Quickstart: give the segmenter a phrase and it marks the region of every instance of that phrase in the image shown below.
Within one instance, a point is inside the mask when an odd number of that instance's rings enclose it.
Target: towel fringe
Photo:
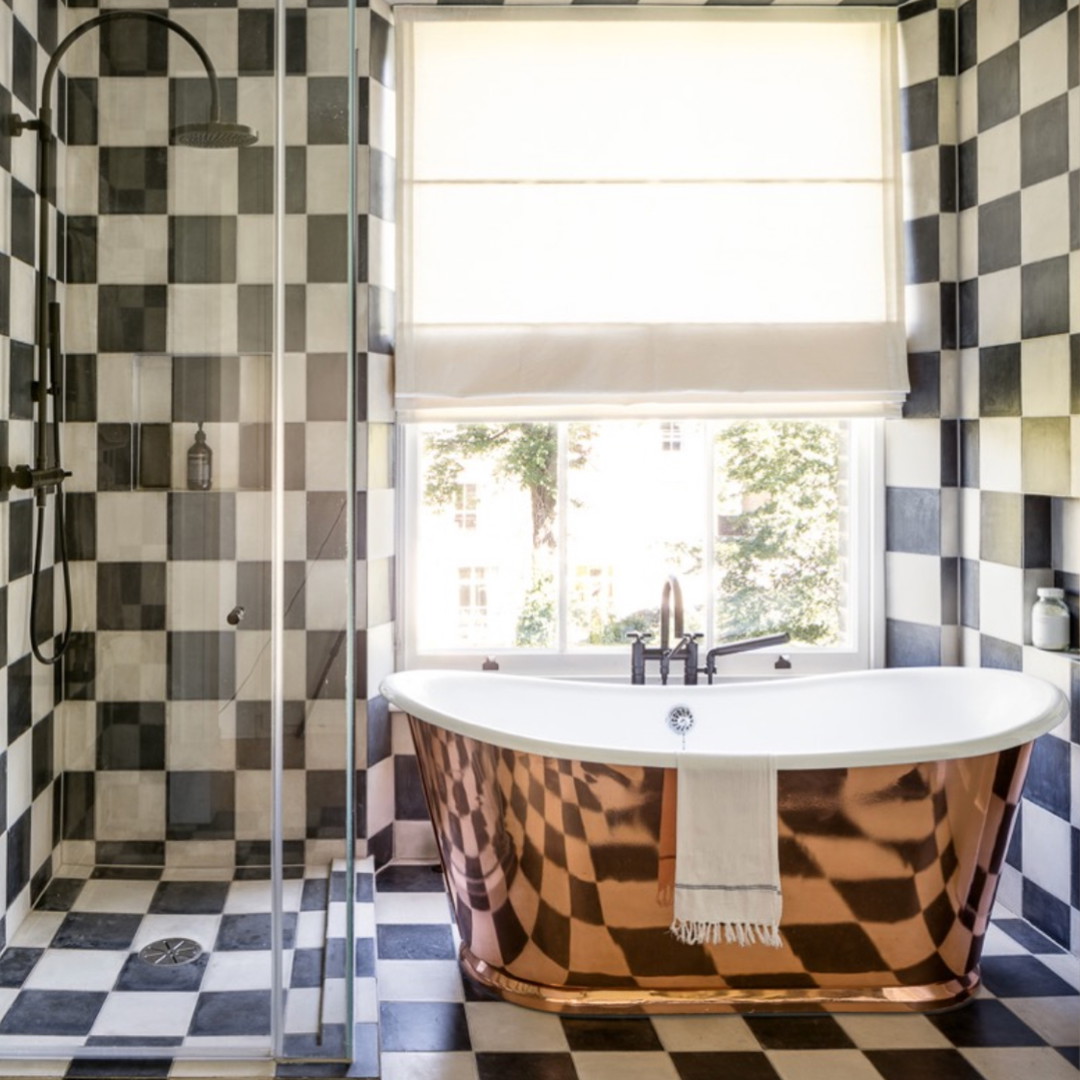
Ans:
[[[782,947],[782,941],[777,924],[757,924],[742,922],[716,922],[687,920],[676,918],[669,928],[676,940],[689,945],[736,943],[741,946],[759,944],[777,948]]]

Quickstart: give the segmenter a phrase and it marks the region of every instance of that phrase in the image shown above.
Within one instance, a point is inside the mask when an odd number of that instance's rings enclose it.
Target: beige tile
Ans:
[[[679,1080],[678,1074],[669,1056],[663,1052],[616,1052],[601,1051],[597,1052],[579,1052],[572,1054],[578,1080]]]
[[[524,1009],[506,1003],[470,1002],[465,1005],[471,1042],[474,1050],[482,1052],[538,1052],[569,1051],[569,1046],[558,1016]],[[380,993],[383,987],[381,969],[378,974]]]
[[[652,1018],[652,1023],[665,1049],[670,1052],[747,1051],[760,1051],[759,1043],[742,1017],[732,1016],[658,1016]]]
[[[838,1015],[834,1017],[860,1049],[910,1049],[951,1048],[953,1044],[925,1017],[914,1015],[867,1014],[863,1015]]]
[[[443,1053],[382,1053],[381,1058],[381,1070],[382,1080],[477,1080],[477,1072],[474,1055],[469,1052],[447,1052]]]
[[[816,1050],[811,1053],[797,1050],[767,1052],[767,1057],[782,1080],[880,1080],[880,1074],[859,1050]]]
[[[984,1080],[1021,1080],[1026,1077],[1035,1080],[1076,1080],[1077,1074],[1075,1067],[1054,1049],[1047,1047],[1032,1048],[972,1048],[960,1050],[964,1057],[978,1069]]]

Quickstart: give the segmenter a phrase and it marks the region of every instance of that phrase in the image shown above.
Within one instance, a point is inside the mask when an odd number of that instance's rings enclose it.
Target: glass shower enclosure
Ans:
[[[257,0],[242,7],[186,7],[157,11],[61,7],[55,27],[41,18],[33,42],[15,36],[16,64],[54,58],[16,107],[24,122],[12,138],[12,175],[29,194],[13,229],[37,231],[33,411],[8,448],[9,461],[29,461],[9,493],[13,525],[41,550],[10,655],[30,650],[31,729],[20,752],[9,722],[8,783],[29,787],[31,808],[9,836],[5,949],[0,954],[0,1057],[353,1058],[356,854],[355,735],[356,598],[357,116],[356,7],[290,6]]]

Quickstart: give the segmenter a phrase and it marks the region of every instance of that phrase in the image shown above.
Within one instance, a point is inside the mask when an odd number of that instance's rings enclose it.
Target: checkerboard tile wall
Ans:
[[[1037,4],[967,0],[954,8],[915,1],[900,8],[907,121],[904,132],[908,329],[921,343],[910,359],[912,391],[903,420],[887,425],[887,661],[893,665],[958,663],[1029,670],[1056,682],[1073,700],[1073,720],[1038,742],[1032,776],[1001,884],[1002,899],[1057,940],[1080,952],[1080,822],[1075,793],[1080,758],[1076,659],[1033,650],[1028,616],[1038,585],[1065,586],[1073,612],[1075,651],[1078,569],[1076,496],[1080,495],[1075,413],[1080,401],[1080,310],[1076,306],[1080,229],[1080,60],[1077,3],[1063,0]]]
[[[205,41],[220,75],[224,112],[261,130],[260,143],[243,151],[201,152],[170,145],[170,127],[201,118],[207,107],[201,69],[179,39],[162,31],[91,35],[70,50],[61,87],[69,134],[61,197],[66,217],[66,456],[79,467],[67,486],[68,542],[73,554],[77,636],[63,669],[61,826],[69,862],[265,864],[269,851],[269,624],[271,258],[273,233],[274,13],[268,4],[229,6],[153,3]],[[291,8],[287,22],[286,240],[289,248],[286,322],[285,809],[286,861],[337,855],[344,832],[344,575],[347,169],[350,139],[345,123],[347,14],[343,4]],[[392,665],[394,551],[389,356],[393,310],[393,142],[392,17],[384,8],[358,12],[358,39],[370,43],[371,59],[362,60],[357,144],[361,181],[358,412],[360,420],[358,716],[360,836],[369,832],[363,811],[370,806],[374,848],[389,856],[392,814],[385,763],[366,801],[363,765],[387,758],[387,705],[364,695]],[[186,452],[201,421],[214,455],[213,491],[186,491]],[[66,29],[92,14],[81,6],[66,13]],[[224,617],[238,605],[245,611],[235,630]],[[30,414],[20,378],[15,410]],[[14,208],[26,201],[23,184],[11,197]]]
[[[22,492],[0,490],[0,715],[5,718],[0,724],[0,948],[9,939],[53,874],[60,827],[60,757],[62,746],[52,671],[31,660],[29,634],[30,577],[34,520],[32,499]],[[34,297],[37,215],[35,141],[31,135],[18,139],[0,134],[0,467],[31,462],[33,450],[31,385],[34,375]],[[55,2],[0,4],[0,116],[16,112],[27,118],[38,108],[39,77],[56,42],[62,10]],[[41,588],[46,610],[62,590],[54,585],[50,543],[46,544]],[[58,215],[50,211],[54,231]]]

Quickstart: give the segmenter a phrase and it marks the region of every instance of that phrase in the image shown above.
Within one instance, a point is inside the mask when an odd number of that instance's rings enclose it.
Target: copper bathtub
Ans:
[[[585,1014],[933,1010],[963,1003],[978,985],[981,947],[1035,735],[1059,723],[1066,705],[1059,691],[1025,675],[940,670],[920,673],[928,717],[915,721],[911,761],[902,749],[863,747],[853,728],[844,748],[819,731],[820,750],[808,756],[809,739],[788,730],[794,753],[779,756],[777,835],[783,893],[782,946],[683,945],[670,935],[671,905],[658,888],[660,821],[674,792],[672,734],[661,729],[667,700],[687,700],[706,723],[710,712],[744,715],[743,727],[760,727],[760,710],[804,710],[800,723],[814,725],[830,708],[850,712],[864,681],[889,696],[859,718],[865,728],[896,724],[898,672],[802,680],[803,691],[763,689],[773,703],[746,705],[755,688],[611,688],[581,705],[543,680],[467,676],[447,673],[407,673],[389,678],[384,692],[409,713],[424,788],[462,943],[460,958],[466,973],[510,1002],[548,1011]],[[931,760],[925,737],[960,710],[970,688],[982,681],[978,695],[995,731],[977,719],[957,723]],[[713,733],[685,749],[714,754],[748,752],[754,740],[732,734],[726,750]],[[641,713],[655,718],[656,734],[627,747],[623,728],[635,729]],[[534,727],[549,707],[560,717],[554,739],[539,739]],[[597,727],[620,731],[607,754],[596,753]],[[461,716],[475,690],[495,701]],[[1004,733],[1003,712],[1026,709]],[[424,703],[433,685],[437,707]]]

